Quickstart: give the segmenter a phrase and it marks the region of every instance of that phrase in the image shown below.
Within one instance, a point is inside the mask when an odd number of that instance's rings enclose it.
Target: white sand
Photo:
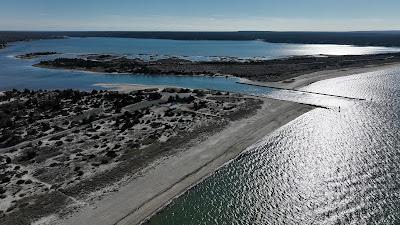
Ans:
[[[95,86],[106,88],[114,91],[125,92],[137,91],[141,90],[156,89],[163,89],[167,87],[168,86],[160,85],[144,85],[134,84],[130,84],[122,83],[124,84],[112,83],[100,83],[92,85]]]

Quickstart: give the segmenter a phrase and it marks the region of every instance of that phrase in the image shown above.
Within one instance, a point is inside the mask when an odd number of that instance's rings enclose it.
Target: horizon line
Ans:
[[[372,32],[400,32],[400,28],[399,30],[360,30],[338,31],[326,31],[320,30],[322,31],[292,30],[285,31],[263,30],[243,30],[221,31],[211,30],[209,31],[205,30],[201,31],[193,30],[194,31],[186,30],[175,30],[177,31],[171,30],[1,30],[0,28],[0,32],[158,32],[160,33],[164,32],[187,33],[228,33],[251,32],[264,32],[287,33],[294,32],[315,33],[337,33]]]

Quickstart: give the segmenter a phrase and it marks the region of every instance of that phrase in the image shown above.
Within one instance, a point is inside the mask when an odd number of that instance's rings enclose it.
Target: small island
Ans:
[[[37,58],[43,56],[55,55],[59,53],[56,52],[37,52],[33,53],[29,53],[21,55],[16,56],[16,58],[23,59],[32,59]]]

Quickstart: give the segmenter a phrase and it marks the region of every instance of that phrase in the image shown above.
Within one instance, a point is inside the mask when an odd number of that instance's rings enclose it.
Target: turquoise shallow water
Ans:
[[[316,109],[296,119],[248,149],[246,153],[176,200],[162,212],[151,220],[149,224],[171,225],[176,224],[298,224],[400,224],[400,218],[400,68],[322,81],[303,88],[307,90],[369,99],[365,101],[355,101],[342,105],[341,111],[335,110]]]

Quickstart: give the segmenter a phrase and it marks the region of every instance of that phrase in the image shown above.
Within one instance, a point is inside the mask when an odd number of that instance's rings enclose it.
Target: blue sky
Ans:
[[[292,30],[332,31],[355,30],[400,30],[400,0],[379,0],[373,1],[359,0],[226,0],[93,0],[0,0],[0,30],[175,30],[179,31],[186,30],[204,31],[269,30],[275,30],[279,31]]]

